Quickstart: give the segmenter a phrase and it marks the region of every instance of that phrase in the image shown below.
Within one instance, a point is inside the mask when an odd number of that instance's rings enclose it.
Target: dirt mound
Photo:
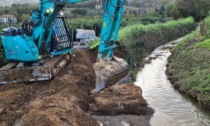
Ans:
[[[23,84],[12,84],[0,86],[0,125],[60,125],[72,125],[76,126],[87,125],[92,125],[90,126],[98,125],[96,121],[89,115],[84,112],[88,110],[88,98],[90,90],[95,87],[95,78],[94,71],[92,67],[91,57],[90,57],[88,52],[84,51],[76,52],[78,51],[74,52],[75,56],[70,64],[63,70],[61,72],[54,80],[50,81],[36,83],[30,84],[25,83]]]
[[[50,125],[57,126],[67,125],[72,126],[93,126],[98,125],[97,121],[93,119],[91,115],[87,113],[89,109],[89,104],[90,100],[89,96],[91,90],[95,88],[95,74],[94,70],[92,66],[95,61],[97,53],[94,51],[81,50],[73,52],[74,56],[71,63],[66,66],[56,77],[56,78],[50,81],[30,83],[23,83],[3,85],[0,86],[0,126],[12,126],[10,125],[18,126],[23,125],[38,126],[46,126]],[[93,98],[100,103],[112,103],[110,104],[104,104],[106,109],[114,112],[110,112],[113,116],[113,114],[128,113],[137,114],[144,113],[147,108],[146,102],[141,95],[141,89],[132,85],[121,85],[119,86],[115,86],[105,90],[100,94],[100,97],[97,95]],[[119,111],[119,106],[126,108]],[[104,114],[108,113],[105,111],[99,111]],[[97,106],[97,107],[101,109],[101,106]],[[114,106],[116,109],[113,110]]]
[[[102,115],[106,114],[108,115],[127,114],[135,114],[137,115],[144,114],[146,113],[148,109],[147,104],[145,100],[142,96],[142,92],[141,88],[136,86],[133,84],[123,84],[119,85],[115,85],[107,89],[106,89],[98,94],[94,95],[90,100],[89,110],[94,114],[97,115]]]

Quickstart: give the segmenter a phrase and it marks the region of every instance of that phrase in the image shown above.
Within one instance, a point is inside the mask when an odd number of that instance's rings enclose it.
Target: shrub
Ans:
[[[181,19],[177,21],[170,21],[166,23],[160,23],[145,25],[140,24],[136,24],[125,27],[120,30],[118,39],[125,50],[123,52],[123,58],[127,60],[130,66],[132,71],[136,71],[136,67],[139,67],[143,61],[142,59],[145,57],[158,46],[165,43],[173,40],[183,36],[188,33],[195,28],[195,23],[193,17],[188,17],[190,18]],[[135,76],[135,72],[131,72],[134,73],[133,78]]]

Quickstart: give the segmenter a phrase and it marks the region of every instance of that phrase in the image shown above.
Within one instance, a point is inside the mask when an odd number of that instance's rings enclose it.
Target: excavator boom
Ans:
[[[104,14],[103,18],[101,34],[100,38],[99,51],[98,55],[99,61],[93,65],[96,75],[96,92],[99,92],[108,87],[115,84],[115,83],[123,78],[128,74],[129,70],[129,66],[127,62],[124,59],[113,56],[115,48],[117,47],[116,42],[122,18],[124,8],[125,0],[104,0],[103,3]]]
[[[70,54],[72,50],[72,41],[68,27],[66,22],[64,18],[59,14],[63,7],[67,4],[74,4],[74,3],[87,1],[89,0],[40,0],[40,4],[38,8],[32,12],[31,21],[23,23],[22,28],[18,28],[10,27],[2,30],[2,42],[5,52],[7,60],[13,62],[1,68],[0,69],[0,84],[16,83],[20,82],[24,82],[39,81],[48,80],[55,76],[71,59]],[[129,66],[125,60],[113,56],[114,50],[117,47],[115,43],[116,43],[122,17],[125,1],[126,0],[103,0],[103,6],[104,12],[103,16],[102,27],[99,46],[98,53],[99,62],[95,63],[93,67],[94,67],[96,75],[96,93],[114,84],[121,79],[126,76],[129,70]]]

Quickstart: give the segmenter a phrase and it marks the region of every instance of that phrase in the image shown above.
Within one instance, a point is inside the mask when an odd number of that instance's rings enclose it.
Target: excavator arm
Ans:
[[[117,39],[118,33],[120,26],[125,0],[103,0],[103,6],[104,12],[102,25],[102,29],[100,38],[99,54],[99,58],[110,58],[113,53],[113,49],[116,47],[115,43]],[[38,44],[38,48],[41,48],[44,38],[46,41],[46,43],[50,43],[52,39],[52,35],[51,35],[53,30],[51,25],[52,23],[55,19],[58,14],[66,4],[72,4],[74,3],[88,1],[86,0],[51,0],[49,3],[49,0],[41,0],[40,3],[41,1],[39,8],[33,12],[32,17],[31,16],[32,21],[36,26],[34,29],[33,35],[34,39]],[[47,38],[43,37],[47,36]],[[112,43],[109,42],[113,41],[112,42]]]
[[[10,61],[15,61],[15,64],[9,64],[4,67],[0,68],[0,84],[16,83],[21,82],[41,81],[50,79],[54,76],[67,64],[70,59],[69,53],[72,51],[72,44],[65,19],[61,16],[58,16],[60,12],[66,4],[74,4],[74,3],[87,1],[89,0],[40,0],[40,4],[38,8],[32,12],[31,22],[24,23],[22,28],[7,28],[2,31],[2,41],[6,56],[6,59]],[[113,56],[114,50],[116,47],[115,41],[116,42],[121,21],[122,17],[125,0],[103,0],[103,6],[104,12],[103,17],[101,34],[100,39],[100,43],[98,53],[99,62],[95,63],[93,67],[94,67],[96,75],[96,93],[114,84],[121,79],[126,76],[129,70],[129,66],[125,60]],[[45,59],[44,63],[37,63],[35,62]],[[23,71],[27,76],[21,76]],[[16,62],[24,62],[17,65]],[[26,65],[28,67],[24,67],[25,63],[30,63]],[[15,72],[17,76],[12,76]],[[49,58],[49,56],[53,56],[53,58]],[[20,69],[15,67],[22,67]]]
[[[52,40],[52,33],[54,30],[52,25],[51,25],[53,21],[55,21],[56,18],[59,13],[63,8],[66,4],[75,4],[73,3],[88,1],[86,0],[40,0],[40,5],[37,10],[34,10],[31,17],[31,20],[35,26],[33,30],[33,37],[36,42],[37,44],[38,42],[38,48],[40,49],[44,41],[45,42],[49,44]],[[48,51],[49,49],[51,47],[48,47]]]
[[[114,84],[119,80],[126,76],[129,70],[129,67],[126,61],[120,58],[114,57],[113,58],[114,49],[116,48],[116,44],[115,44],[117,39],[124,8],[125,0],[103,0],[103,1],[102,5],[104,10],[102,24],[102,28],[100,38],[100,42],[98,52],[98,58],[100,59],[94,66],[95,71],[96,75],[96,91],[98,92]],[[52,40],[52,34],[51,36],[53,30],[51,25],[55,18],[64,6],[66,4],[71,4],[79,2],[88,1],[86,0],[54,0],[50,2],[47,0],[42,0],[39,9],[41,13],[41,18],[42,20],[34,30],[33,35],[33,36],[35,40],[39,39],[38,42],[38,47],[41,48],[44,38],[46,41],[46,43],[50,43]],[[32,17],[32,21],[35,23],[40,21],[36,21],[38,16],[36,11]],[[47,35],[47,39],[43,37]]]
[[[100,38],[99,51],[99,58],[105,58],[103,57],[110,58],[113,53],[114,48],[116,47],[115,43],[117,39],[119,30],[122,17],[125,1],[126,0],[104,0],[103,3],[104,14],[103,16],[102,29]]]
[[[103,2],[103,6],[104,12],[103,17],[102,28],[101,33],[99,46],[98,53],[99,62],[98,62],[93,65],[96,75],[96,92],[99,92],[110,86],[114,85],[117,82],[123,78],[128,74],[129,70],[129,66],[127,62],[124,59],[113,56],[114,52],[115,47],[116,49],[116,44],[115,44],[117,39],[119,30],[124,8],[125,0],[104,0]]]

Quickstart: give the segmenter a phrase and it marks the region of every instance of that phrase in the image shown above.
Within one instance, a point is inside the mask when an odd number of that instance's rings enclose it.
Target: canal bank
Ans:
[[[145,59],[146,61],[147,62],[142,70],[140,70],[137,76],[137,80],[135,83],[136,85],[141,87],[143,91],[143,96],[147,101],[149,105],[149,107],[153,108],[155,112],[152,118],[151,119],[150,124],[153,126],[188,126],[209,126],[210,124],[210,114],[204,110],[199,107],[199,105],[193,102],[190,99],[183,96],[176,90],[175,90],[170,82],[167,78],[167,76],[165,72],[166,71],[166,67],[168,60],[168,58],[171,54],[170,49],[182,40],[180,39],[161,46],[157,48]]]
[[[183,94],[191,97],[199,103],[202,107],[206,108],[209,113],[210,107],[210,64],[210,30],[210,17],[209,17],[204,20],[204,21],[200,23],[200,27],[198,27],[196,31],[194,31],[190,34],[184,37],[184,40],[177,46],[172,50],[172,54],[169,59],[168,67],[167,72],[168,77],[171,81],[174,87]]]

